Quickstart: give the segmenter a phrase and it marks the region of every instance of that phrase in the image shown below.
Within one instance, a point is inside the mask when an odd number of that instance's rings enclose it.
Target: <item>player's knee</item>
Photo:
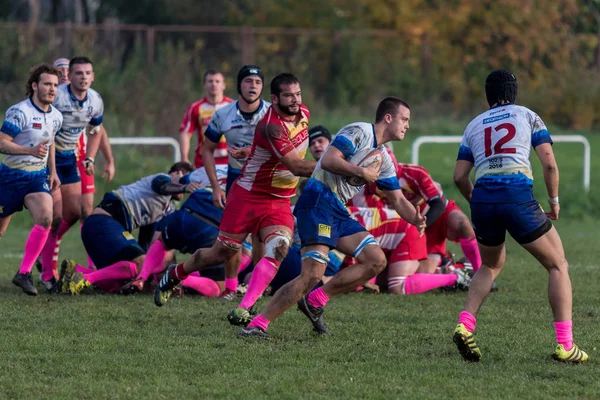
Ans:
[[[37,218],[34,222],[35,224],[40,226],[45,229],[49,229],[54,226],[53,225],[54,222],[51,216],[42,216]]]
[[[563,258],[562,260],[556,260],[549,264],[546,268],[549,271],[555,270],[561,272],[568,272],[568,268],[569,266],[567,260]]]
[[[280,262],[286,257],[289,250],[289,246],[291,239],[288,233],[284,231],[277,231],[268,236],[265,241],[265,256],[272,258]]]
[[[474,231],[467,217],[464,214],[457,220],[455,228],[457,235],[461,238],[467,239],[473,237],[474,235]]]
[[[387,263],[387,261],[383,252],[378,252],[378,254],[373,257],[367,264],[367,268],[369,269],[369,275],[375,276],[376,275],[380,273],[386,267]]]

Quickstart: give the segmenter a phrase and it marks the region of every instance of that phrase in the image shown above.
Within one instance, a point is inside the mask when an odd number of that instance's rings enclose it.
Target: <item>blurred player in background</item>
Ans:
[[[505,239],[506,231],[544,266],[549,273],[548,296],[553,313],[557,344],[552,357],[556,360],[575,363],[587,361],[588,356],[573,343],[572,326],[572,291],[568,268],[561,240],[550,219],[557,220],[560,208],[558,195],[559,173],[552,149],[552,140],[544,123],[537,114],[525,107],[514,104],[517,96],[517,78],[507,70],[500,69],[490,73],[486,79],[485,90],[490,109],[474,119],[466,128],[460,148],[454,174],[454,180],[461,193],[470,204],[471,214],[482,259],[482,265],[473,278],[463,311],[460,315],[453,339],[462,357],[469,361],[480,361],[481,354],[473,335],[476,325],[476,316],[494,281],[504,265],[506,256]],[[548,196],[549,213],[545,213],[533,195],[533,180],[531,164],[529,160],[532,146],[541,162]],[[470,180],[469,173],[475,167],[475,187]]]
[[[204,97],[190,105],[187,109],[179,128],[180,134],[181,160],[189,162],[189,151],[191,138],[195,131],[197,134],[197,145],[194,154],[194,160],[193,165],[197,168],[203,167],[204,163],[202,156],[202,152],[205,138],[204,135],[212,117],[216,110],[234,101],[230,98],[223,95],[226,87],[223,74],[219,71],[214,69],[210,69],[204,73]],[[224,137],[213,153],[216,164],[228,164],[227,150],[227,146]]]
[[[297,302],[301,311],[308,317],[318,333],[327,333],[328,329],[323,322],[323,309],[329,298],[353,289],[377,275],[386,265],[385,255],[371,234],[350,215],[345,207],[346,202],[359,192],[360,187],[350,185],[345,177],[352,176],[359,177],[367,183],[377,182],[378,186],[385,191],[398,213],[422,232],[425,227],[425,219],[415,207],[405,199],[399,186],[394,165],[390,157],[381,146],[390,140],[402,140],[409,126],[410,110],[407,104],[399,98],[389,97],[382,100],[377,108],[375,124],[355,123],[342,128],[319,161],[311,178],[306,185],[294,208],[294,214],[298,221],[298,229],[302,245],[302,274],[281,288],[258,316],[239,333],[243,336],[269,336],[266,332],[269,323]],[[336,248],[345,254],[357,258],[359,263],[342,270],[324,285],[305,296],[321,279],[329,261],[328,253],[331,248]],[[382,150],[381,171],[371,166],[363,168],[347,161],[356,153],[375,148]]]
[[[332,137],[328,129],[323,126],[319,125],[314,127],[309,130],[309,149],[311,154],[316,161],[320,161],[319,160],[329,145],[331,141]]]
[[[231,104],[223,106],[215,112],[205,133],[206,138],[202,152],[203,162],[213,190],[212,197],[215,206],[224,209],[226,201],[226,196],[235,180],[241,175],[241,170],[250,152],[256,126],[268,110],[271,104],[260,99],[263,90],[264,76],[259,67],[254,65],[245,65],[239,70],[237,78],[237,89],[240,97]],[[229,259],[225,265],[225,289],[221,295],[223,298],[230,299],[236,294],[238,285],[238,271],[248,266],[252,260],[250,256],[240,250],[236,256]],[[217,181],[215,153],[222,144],[224,139],[230,156],[228,158],[227,181],[225,191],[220,187]],[[261,249],[260,245],[256,239],[253,248]],[[257,262],[264,255],[260,254],[256,258]]]
[[[81,216],[82,200],[81,178],[79,172],[76,151],[78,142],[88,126],[90,126],[90,138],[87,148],[87,157],[85,161],[85,174],[94,175],[94,160],[102,139],[106,132],[102,127],[104,106],[102,99],[98,93],[90,87],[95,78],[92,62],[87,57],[75,57],[70,61],[69,70],[69,85],[60,85],[53,106],[63,114],[63,124],[55,139],[56,145],[56,168],[61,184],[60,190],[52,193],[54,205],[52,229],[42,252],[42,281],[47,288],[55,275],[53,261],[58,258],[58,248],[64,235]]]
[[[69,59],[65,58],[59,58],[54,61],[53,65],[59,72],[59,83],[60,85],[64,84],[68,84],[70,83],[68,75],[69,75]]]
[[[11,281],[29,295],[37,295],[37,289],[33,286],[31,270],[47,239],[52,221],[52,199],[50,192],[57,189],[60,185],[55,164],[55,148],[54,139],[63,122],[62,114],[51,105],[55,99],[58,88],[59,72],[51,66],[43,64],[31,69],[26,86],[27,99],[11,107],[7,110],[5,119],[0,129],[0,153],[5,155],[0,167],[0,239],[7,228],[12,214],[22,210],[24,205],[32,215],[34,225],[25,244],[24,256],[19,270]]]
[[[255,267],[248,289],[238,309],[232,312],[240,321],[250,319],[248,309],[264,291],[275,275],[281,262],[286,256],[291,240],[294,223],[289,200],[294,194],[300,176],[310,176],[316,163],[303,159],[308,146],[308,133],[309,111],[302,103],[300,84],[293,74],[285,73],[277,76],[271,81],[271,98],[273,103],[257,127],[250,155],[243,168],[241,176],[235,181],[230,192],[221,224],[218,239],[212,249],[200,249],[185,263],[170,266],[155,291],[155,302],[159,307],[166,303],[176,285],[193,271],[224,262],[233,257],[240,250],[243,241],[249,233],[256,235],[265,243],[266,254]]]

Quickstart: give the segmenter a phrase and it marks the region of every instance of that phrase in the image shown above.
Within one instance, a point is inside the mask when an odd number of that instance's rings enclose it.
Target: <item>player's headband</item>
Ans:
[[[309,146],[311,141],[320,137],[324,137],[328,139],[328,141],[331,141],[332,137],[328,129],[323,126],[315,126],[309,130]]]
[[[64,67],[64,66],[69,67],[69,59],[65,58],[59,58],[54,61],[53,65],[55,68]]]

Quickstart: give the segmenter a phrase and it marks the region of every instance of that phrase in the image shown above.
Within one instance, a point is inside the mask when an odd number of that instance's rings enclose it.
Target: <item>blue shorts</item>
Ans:
[[[228,194],[232,185],[235,181],[237,178],[241,176],[241,172],[242,171],[233,169],[230,167],[228,167],[227,177],[226,184],[226,194]]]
[[[506,231],[520,244],[525,244],[530,243],[542,236],[551,229],[552,225],[539,204],[536,200],[529,200],[529,201],[518,203],[495,203],[471,202],[470,206],[471,210],[471,217],[478,242],[486,246],[498,246],[505,242],[505,235]]]
[[[31,172],[10,168],[0,163],[0,218],[4,218],[22,210],[24,205],[24,200],[27,195],[33,193],[50,193],[50,189],[48,179],[48,173],[46,169],[39,171]]]
[[[339,238],[362,232],[366,232],[366,229],[346,212],[346,216],[331,212],[327,207],[321,205],[322,208],[294,208],[294,214],[297,219],[297,223],[298,233],[303,247],[316,244],[326,245],[332,248],[336,248]]]
[[[210,248],[215,242],[217,238],[219,230],[216,226],[212,225],[201,219],[187,210],[181,209],[170,214],[161,219],[157,231],[161,231],[163,243],[170,249],[175,249],[183,253],[192,253],[201,248]]]
[[[77,166],[77,161],[76,156],[74,151],[66,151],[62,152],[56,151],[56,166],[57,174],[61,182],[61,185],[73,184],[81,181],[79,170]]]
[[[106,267],[120,261],[132,261],[145,253],[139,245],[131,233],[124,228],[118,221],[111,217],[106,215],[91,215],[86,219],[81,231],[82,241],[87,253],[98,269]]]

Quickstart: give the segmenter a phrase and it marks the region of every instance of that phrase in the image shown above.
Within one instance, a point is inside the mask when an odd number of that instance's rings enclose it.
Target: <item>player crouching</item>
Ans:
[[[182,198],[183,193],[189,193],[198,188],[198,184],[182,185],[174,182],[193,169],[189,163],[180,162],[173,165],[167,174],[157,174],[145,177],[134,183],[123,186],[112,192],[106,194],[99,205],[86,220],[81,231],[82,241],[89,256],[96,266],[97,270],[90,269],[77,265],[73,260],[66,260],[62,263],[60,275],[63,293],[80,294],[84,289],[92,284],[108,292],[116,292],[126,281],[135,277],[142,265],[145,256],[144,252],[131,233],[134,229],[153,223],[172,211],[171,198]]]

